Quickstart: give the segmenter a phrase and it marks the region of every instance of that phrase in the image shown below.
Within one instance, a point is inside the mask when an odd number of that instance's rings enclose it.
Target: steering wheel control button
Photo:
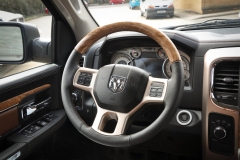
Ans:
[[[225,128],[223,127],[219,126],[214,129],[214,134],[216,138],[223,139],[227,136],[227,132]]]
[[[92,78],[92,73],[82,72],[81,72],[79,77],[77,83],[81,85],[88,86],[90,85]]]
[[[162,97],[163,87],[164,89],[164,84],[162,83],[152,83],[150,90],[150,92],[149,96],[152,97]]]
[[[176,117],[177,122],[181,125],[186,125],[190,124],[192,120],[192,116],[191,112],[190,112],[186,110],[183,110],[179,112],[178,113]]]
[[[150,92],[150,95],[148,96],[152,97],[156,97],[158,95],[156,93]]]
[[[157,92],[157,88],[151,88],[151,92]]]
[[[86,72],[82,72],[81,71],[80,76],[86,76],[87,73]]]

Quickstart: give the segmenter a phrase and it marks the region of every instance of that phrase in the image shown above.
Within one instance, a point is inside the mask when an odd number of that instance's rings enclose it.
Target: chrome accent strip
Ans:
[[[86,67],[86,59],[85,61],[86,57],[87,56],[82,56],[83,58],[83,67]]]
[[[19,103],[16,104],[11,106],[5,109],[0,111],[0,113],[2,113],[11,109],[19,105]]]
[[[15,160],[20,157],[21,153],[19,150],[18,152],[13,155],[6,160]]]
[[[226,108],[224,108],[213,102],[211,94],[212,85],[211,80],[212,82],[212,77],[213,65],[219,60],[236,59],[240,59],[240,47],[234,47],[230,48],[225,48],[211,49],[205,54],[204,59],[204,63],[203,84],[203,91],[202,96],[203,94],[202,103],[202,117],[203,115],[202,124],[202,145],[203,157],[201,157],[205,160],[217,159],[218,160],[237,160],[238,156],[238,131],[239,113],[238,111]],[[214,153],[209,150],[208,137],[208,118],[210,113],[213,113],[211,112],[232,116],[234,119],[234,155],[232,156],[226,156]]]

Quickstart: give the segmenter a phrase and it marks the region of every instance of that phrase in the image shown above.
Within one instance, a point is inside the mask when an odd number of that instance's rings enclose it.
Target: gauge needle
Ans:
[[[126,64],[129,65],[131,64],[131,61],[130,61]]]

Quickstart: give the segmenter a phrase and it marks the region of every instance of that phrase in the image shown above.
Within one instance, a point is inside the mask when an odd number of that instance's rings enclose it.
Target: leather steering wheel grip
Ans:
[[[106,36],[113,33],[123,31],[133,31],[142,33],[150,37],[154,40],[163,48],[167,55],[169,59],[170,63],[176,62],[177,61],[181,61],[181,58],[179,54],[175,54],[178,53],[178,52],[175,46],[169,38],[162,32],[150,26],[141,23],[135,22],[119,22],[107,25],[98,28],[94,30],[88,34],[76,45],[75,50],[82,54],[85,54],[88,49],[97,41],[105,36]]]
[[[61,91],[63,104],[66,112],[70,120],[77,130],[85,136],[94,141],[101,144],[109,146],[117,147],[121,147],[135,145],[143,142],[148,140],[158,134],[169,122],[172,118],[176,112],[179,104],[180,104],[183,92],[184,84],[183,72],[183,68],[180,56],[176,48],[169,38],[164,34],[162,32],[144,24],[133,22],[119,22],[100,27],[91,32],[87,35],[80,41],[72,52],[67,61],[64,70],[62,78]],[[151,38],[155,40],[159,45],[163,47],[171,63],[172,73],[172,77],[167,81],[168,85],[165,96],[164,100],[165,108],[161,114],[153,123],[143,130],[131,135],[104,135],[97,132],[91,127],[86,124],[81,118],[75,108],[71,99],[71,89],[73,86],[73,79],[74,75],[79,67],[78,65],[78,61],[85,52],[98,40],[103,37],[107,35],[119,31],[134,31],[142,33],[147,35]]]

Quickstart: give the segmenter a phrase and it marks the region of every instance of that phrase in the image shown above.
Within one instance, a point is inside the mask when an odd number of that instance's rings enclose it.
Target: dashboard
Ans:
[[[145,37],[127,37],[123,39],[121,38],[116,38],[105,41],[97,51],[95,58],[96,60],[96,56],[99,56],[98,62],[94,62],[94,65],[98,64],[97,69],[105,65],[112,64],[131,65],[142,69],[150,73],[151,77],[170,79],[172,74],[171,67],[168,58],[163,48],[156,43],[156,42],[149,38]],[[192,66],[193,68],[193,61],[192,59],[195,51],[191,48],[182,44],[175,42],[175,44],[183,62],[185,83],[184,90],[192,90],[193,71]]]
[[[166,136],[164,133],[155,140],[160,142],[171,143],[176,147],[179,154],[184,153],[194,156],[203,156],[203,159],[236,159],[237,153],[237,148],[240,147],[238,132],[238,124],[239,113],[236,109],[239,107],[238,98],[236,100],[236,105],[234,111],[228,110],[234,108],[230,106],[225,110],[226,105],[220,105],[220,103],[212,101],[215,99],[210,99],[211,95],[209,95],[215,85],[210,85],[214,82],[213,75],[211,72],[214,68],[213,64],[220,59],[225,59],[234,60],[230,55],[240,58],[240,49],[236,50],[231,50],[232,47],[240,47],[240,28],[226,28],[222,29],[213,29],[184,31],[162,30],[173,42],[181,56],[183,62],[184,70],[185,85],[182,100],[179,106],[179,110],[173,118],[166,128]],[[133,32],[121,32],[109,35],[107,38],[101,40],[96,43],[88,50],[88,54],[85,58],[85,66],[94,69],[98,69],[105,65],[112,64],[131,65],[142,69],[150,73],[152,77],[163,78],[171,78],[171,67],[164,50],[153,40],[142,34]],[[230,131],[226,130],[231,146],[226,148],[231,148],[231,152],[223,149],[225,144],[221,147],[219,147],[222,142],[218,138],[216,144],[213,132],[216,128],[224,128],[224,124],[218,124],[221,126],[214,126],[215,118],[219,121],[218,117],[229,122],[234,127],[231,131],[231,138]],[[154,117],[159,107],[152,107],[140,115],[140,120],[135,124],[139,126],[143,124],[150,124],[154,121]],[[185,125],[178,121],[177,116],[181,113],[190,113],[192,122]],[[218,102],[220,97],[227,97],[217,89],[214,93]],[[177,146],[176,143],[186,146],[193,146],[191,150],[185,148],[181,145]],[[173,148],[161,148],[162,150],[171,152]],[[239,97],[238,93],[231,93],[233,95]],[[227,65],[233,64],[228,61]],[[212,61],[213,57],[218,57]],[[230,117],[234,117],[230,121]],[[226,102],[226,99],[221,102]],[[216,86],[221,88],[223,86]],[[152,148],[153,143],[150,144]],[[162,147],[158,145],[157,148]],[[228,157],[230,154],[231,158]]]
[[[116,53],[112,55],[111,60],[111,64],[118,64],[135,66],[144,70],[152,74],[151,75],[151,76],[159,78],[171,78],[172,73],[170,63],[166,54],[162,47],[131,47],[129,48],[125,48],[121,50],[116,51]],[[183,62],[184,74],[185,81],[188,81],[190,76],[189,68],[190,64],[190,58],[187,54],[180,50],[177,51],[179,52]]]

